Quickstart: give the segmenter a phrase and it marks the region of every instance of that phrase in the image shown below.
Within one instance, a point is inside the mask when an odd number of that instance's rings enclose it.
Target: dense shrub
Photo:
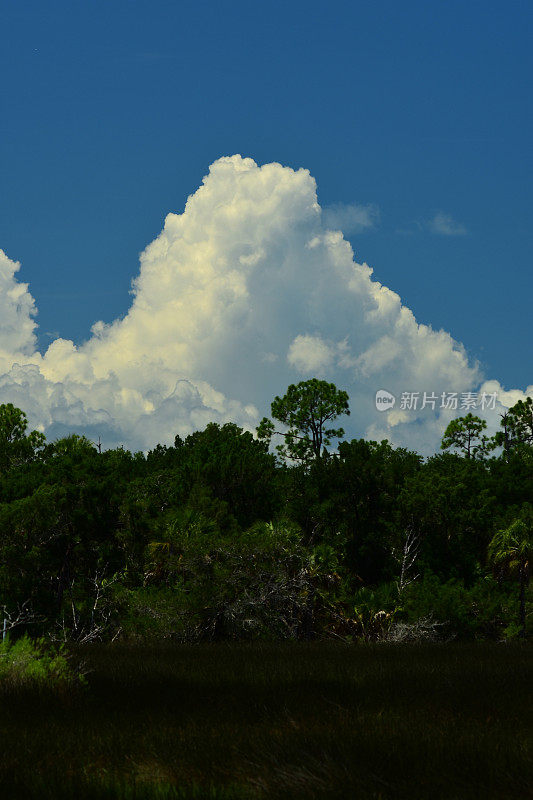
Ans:
[[[443,634],[460,638],[481,638],[502,639],[512,634],[513,624],[517,614],[516,587],[511,583],[504,582],[500,584],[490,577],[481,577],[471,587],[467,587],[459,580],[440,581],[436,575],[426,574],[423,578],[407,587],[401,605],[400,618],[411,623],[430,614],[437,622],[444,623]]]
[[[301,545],[299,531],[295,526],[258,523],[247,531],[225,534],[205,525],[205,521],[190,519],[187,525],[181,517],[181,524],[169,525],[165,532],[165,540],[151,543],[148,548],[144,588],[118,591],[116,597],[122,605],[123,635],[129,638],[160,637],[186,641],[206,639],[278,638],[294,638],[312,630],[312,604],[318,570],[313,564],[310,553]]]
[[[32,640],[26,635],[12,643],[8,637],[0,643],[0,687],[34,684],[56,687],[70,685],[84,685],[85,681],[80,671],[72,666],[64,645],[54,646],[42,639]]]
[[[368,640],[409,641],[460,639],[492,639],[499,640],[513,638],[518,635],[516,586],[511,582],[499,582],[488,576],[482,576],[471,586],[465,586],[462,580],[453,579],[444,581],[432,573],[427,574],[412,582],[400,593],[395,582],[380,585],[374,589],[363,587],[353,595],[353,607],[358,635]],[[531,612],[533,598],[530,590],[528,598],[527,609]],[[533,627],[530,613],[528,618],[529,628]]]

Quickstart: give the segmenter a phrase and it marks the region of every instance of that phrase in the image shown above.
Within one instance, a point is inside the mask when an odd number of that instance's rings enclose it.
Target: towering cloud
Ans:
[[[443,409],[401,409],[399,399],[402,392],[465,392],[477,389],[482,379],[478,366],[469,362],[465,349],[448,334],[418,323],[396,294],[373,279],[371,267],[354,261],[353,250],[340,231],[330,228],[342,215],[323,214],[317,202],[315,181],[306,169],[295,171],[275,163],[258,167],[252,159],[235,156],[216,160],[198,190],[190,196],[182,214],[169,213],[161,233],[142,253],[139,273],[133,283],[134,299],[126,317],[107,326],[97,321],[87,342],[79,347],[64,339],[56,339],[42,356],[35,348],[33,300],[25,284],[16,283],[17,264],[0,255],[0,402],[13,401],[26,410],[32,422],[53,437],[74,431],[102,437],[106,443],[144,449],[215,421],[232,420],[252,430],[272,398],[290,383],[318,374],[349,390],[352,412],[349,434],[385,438],[429,452],[436,447],[447,420],[459,412]],[[399,397],[395,407],[384,413],[375,410],[375,391],[383,388]],[[498,392],[506,406],[512,397],[493,382],[488,389]]]
[[[33,317],[36,312],[34,301],[28,290],[27,284],[18,282],[15,276],[20,267],[20,263],[11,261],[1,249],[0,251],[0,371],[4,372],[11,367],[14,358],[24,358],[32,353],[35,348],[34,322]]]

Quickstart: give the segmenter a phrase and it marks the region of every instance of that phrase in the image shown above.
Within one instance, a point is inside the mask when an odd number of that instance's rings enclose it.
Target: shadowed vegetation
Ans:
[[[1,796],[57,798],[350,798],[526,798],[533,780],[531,714],[526,703],[533,675],[529,645],[346,645],[322,642],[260,645],[203,645],[157,648],[91,645],[76,652],[88,671],[89,691],[61,693],[36,689],[3,689],[1,700],[2,757],[0,765]]]
[[[267,798],[510,798],[527,797],[531,784],[531,718],[528,707],[531,678],[531,561],[533,506],[533,452],[530,403],[516,404],[502,420],[502,433],[488,441],[483,422],[469,415],[450,424],[442,444],[447,451],[428,459],[387,442],[341,441],[335,454],[326,450],[331,440],[343,438],[335,418],[349,412],[347,395],[331,384],[315,380],[293,386],[272,404],[272,416],[288,430],[276,431],[271,420],[262,420],[257,438],[233,424],[213,425],[145,454],[101,449],[77,434],[51,443],[28,429],[26,415],[12,406],[0,406],[0,612],[5,641],[0,647],[0,798],[218,799]],[[276,457],[268,448],[272,435],[285,437]]]

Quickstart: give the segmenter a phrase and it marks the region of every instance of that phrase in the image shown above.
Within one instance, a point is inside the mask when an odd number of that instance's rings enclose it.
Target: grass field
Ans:
[[[229,645],[162,647],[93,646],[77,653],[88,669],[88,689],[76,692],[0,688],[0,798],[136,798],[207,798],[226,800],[249,798],[472,798],[526,798],[533,795],[531,690],[533,673],[531,646],[486,644],[406,646],[383,645],[369,646],[314,643],[285,645]]]

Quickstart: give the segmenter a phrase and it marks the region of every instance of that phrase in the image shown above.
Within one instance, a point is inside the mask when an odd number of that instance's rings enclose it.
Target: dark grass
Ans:
[[[210,798],[214,800],[242,800],[246,798],[477,798],[525,798],[533,796],[531,688],[533,675],[530,645],[467,644],[376,646],[313,643],[285,645],[229,645],[166,647],[93,646],[77,653],[87,667],[89,688],[84,691],[0,690],[0,798],[121,798],[135,800]]]

